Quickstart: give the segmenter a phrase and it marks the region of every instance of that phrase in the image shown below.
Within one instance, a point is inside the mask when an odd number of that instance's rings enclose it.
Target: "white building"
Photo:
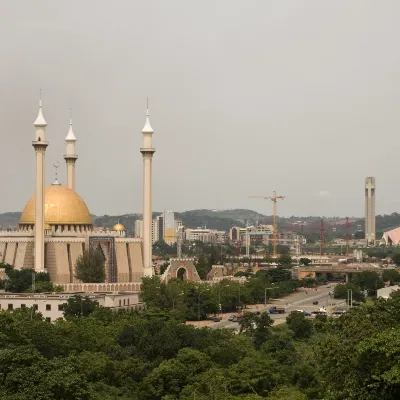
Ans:
[[[11,293],[6,293],[0,294],[0,310],[11,310],[28,308],[32,308],[39,312],[50,322],[54,321],[59,318],[63,318],[63,310],[64,304],[67,304],[68,299],[76,295],[84,297],[88,297],[92,300],[98,302],[99,306],[108,307],[113,309],[126,308],[140,308],[143,306],[139,302],[139,298],[138,293],[130,292],[89,293],[77,292],[79,293],[54,293],[50,294],[44,293],[39,294],[19,293],[15,294]]]
[[[151,225],[151,238],[152,244],[159,240],[159,223],[157,219],[153,219]],[[136,220],[135,223],[135,228],[134,237],[137,238],[143,239],[143,220]]]

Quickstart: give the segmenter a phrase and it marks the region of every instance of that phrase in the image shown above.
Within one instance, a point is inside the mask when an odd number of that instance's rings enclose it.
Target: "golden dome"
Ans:
[[[119,223],[115,225],[114,226],[112,229],[114,231],[126,231],[125,227],[121,224]]]
[[[88,209],[82,198],[75,192],[67,187],[60,185],[53,185],[45,187],[45,224],[54,225],[92,225],[93,223]],[[35,222],[35,196],[32,196],[26,205],[21,216],[19,224],[22,225],[33,225]]]

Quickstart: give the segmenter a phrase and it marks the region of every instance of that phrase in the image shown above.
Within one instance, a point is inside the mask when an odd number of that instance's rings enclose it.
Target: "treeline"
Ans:
[[[85,318],[79,313],[69,312],[66,319],[50,324],[32,309],[23,309],[0,312],[0,398],[15,400],[57,399],[62,400],[193,400],[319,400],[394,400],[400,398],[400,294],[396,293],[392,298],[352,309],[338,319],[331,319],[321,315],[310,321],[300,312],[291,313],[287,319],[287,324],[274,327],[268,314],[244,313],[238,335],[231,331],[205,328],[198,329],[184,323],[172,313],[149,310],[143,313],[121,310],[117,312],[101,307],[92,307]]]
[[[214,284],[200,283],[175,279],[168,282],[161,282],[159,277],[143,278],[141,289],[140,298],[150,308],[164,311],[173,310],[175,314],[184,320],[204,320],[208,315],[223,312],[234,312],[245,309],[247,305],[263,303],[271,298],[278,298],[293,293],[297,288],[313,286],[325,282],[312,279],[299,280],[291,278],[291,271],[280,268],[268,270],[261,270],[254,274],[244,274],[248,278],[241,282],[226,279]]]

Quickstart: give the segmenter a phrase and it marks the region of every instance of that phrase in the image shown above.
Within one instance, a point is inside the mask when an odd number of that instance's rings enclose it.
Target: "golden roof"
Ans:
[[[119,223],[115,225],[114,226],[112,229],[114,231],[126,231],[125,227],[121,224]]]
[[[55,225],[60,224],[64,225],[68,224],[75,225],[92,225],[93,223],[88,209],[82,198],[75,192],[67,187],[60,185],[53,185],[45,187],[45,224]],[[26,224],[34,224],[35,220],[35,196],[32,196],[29,200],[24,209],[19,222],[21,225]]]

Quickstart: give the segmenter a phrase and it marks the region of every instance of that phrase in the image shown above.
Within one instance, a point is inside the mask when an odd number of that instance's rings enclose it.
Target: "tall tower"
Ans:
[[[369,244],[374,243],[376,230],[375,229],[375,177],[367,177],[365,181],[365,233],[366,243]]]
[[[154,132],[150,124],[149,113],[148,106],[147,108],[146,121],[142,131],[143,137],[143,146],[140,151],[143,157],[143,254],[144,276],[153,276],[152,257],[152,239],[151,235],[152,223],[152,158],[155,150],[152,146],[152,136]]]
[[[76,153],[75,145],[76,141],[76,138],[73,132],[72,125],[72,116],[70,113],[70,124],[68,133],[65,139],[66,145],[66,154],[63,156],[66,162],[67,172],[67,187],[75,191],[75,167],[76,161],[78,157]]]
[[[46,140],[46,128],[47,124],[42,113],[42,104],[40,99],[39,106],[39,110],[37,118],[34,123],[35,131],[35,139],[32,143],[36,154],[36,171],[35,194],[35,271],[43,271],[44,267],[44,207],[44,188],[45,166],[45,154],[48,143]]]

